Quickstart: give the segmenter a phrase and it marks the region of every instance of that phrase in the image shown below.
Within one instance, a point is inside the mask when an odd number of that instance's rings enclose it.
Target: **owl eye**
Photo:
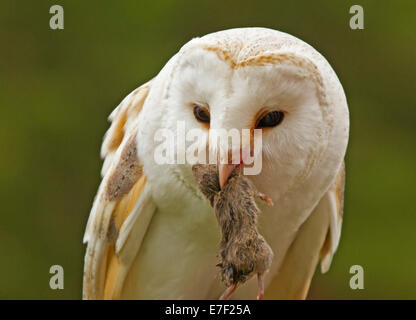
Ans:
[[[193,112],[194,115],[197,120],[202,123],[210,123],[210,114],[208,110],[204,107],[202,107],[198,105],[194,105]]]
[[[273,111],[268,113],[260,119],[256,127],[258,128],[273,127],[274,127],[280,124],[282,121],[284,117],[284,113],[280,111]]]

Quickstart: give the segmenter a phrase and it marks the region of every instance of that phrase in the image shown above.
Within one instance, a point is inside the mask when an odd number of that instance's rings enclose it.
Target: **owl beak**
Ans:
[[[218,172],[219,176],[219,180],[220,188],[223,189],[223,188],[226,184],[230,175],[236,167],[241,167],[241,165],[243,165],[242,155],[242,151],[238,149],[233,151],[229,150],[228,153],[227,159],[222,158],[223,162],[220,160],[221,158],[219,158]],[[241,159],[239,163],[232,163],[233,159],[233,154],[234,152],[235,159]]]
[[[235,164],[219,164],[218,168],[219,170],[219,181],[221,189],[222,189],[228,180],[229,177],[231,173],[237,165]]]

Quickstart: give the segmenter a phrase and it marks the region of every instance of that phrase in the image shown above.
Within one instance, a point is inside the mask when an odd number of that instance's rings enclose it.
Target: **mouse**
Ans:
[[[258,191],[250,179],[242,174],[241,166],[235,166],[223,188],[220,187],[217,164],[196,164],[191,168],[197,183],[198,187],[202,194],[207,198],[215,212],[216,217],[221,233],[221,239],[218,257],[220,261],[217,265],[220,269],[220,278],[227,288],[220,298],[222,300],[228,299],[240,285],[244,283],[256,274],[258,281],[258,288],[257,299],[262,299],[264,295],[264,275],[270,268],[273,258],[273,251],[262,235],[257,230],[257,218],[260,212],[255,199],[259,198],[267,203],[270,207],[274,204],[270,197]]]

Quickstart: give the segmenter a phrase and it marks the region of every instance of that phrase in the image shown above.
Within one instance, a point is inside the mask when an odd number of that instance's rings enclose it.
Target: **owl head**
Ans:
[[[176,137],[168,143],[175,145],[175,151],[184,154],[195,141],[180,141],[180,130],[187,134],[194,130],[202,133],[202,139],[198,140],[199,147],[218,154],[220,181],[223,185],[235,165],[248,166],[242,155],[252,155],[261,165],[261,170],[251,177],[254,183],[261,184],[263,190],[275,189],[281,195],[299,186],[308,179],[319,176],[321,180],[314,183],[325,185],[331,180],[335,168],[343,160],[348,138],[348,110],[345,95],[337,76],[323,56],[310,46],[297,38],[278,31],[262,28],[240,28],[213,33],[190,41],[170,60],[154,80],[139,121],[143,122],[140,139],[147,135],[155,135],[159,129],[172,131]],[[219,155],[223,148],[211,139],[215,130],[249,132],[250,139],[240,139],[239,143],[229,146],[225,153],[229,155],[227,163]],[[165,174],[174,174],[193,185],[190,163],[175,160]],[[158,146],[150,143],[142,150],[142,158],[150,159]],[[241,162],[232,164],[230,158],[239,154]],[[259,151],[254,153],[256,141],[261,144]],[[260,140],[254,140],[254,132],[260,132]],[[182,128],[178,129],[178,123],[182,123]]]

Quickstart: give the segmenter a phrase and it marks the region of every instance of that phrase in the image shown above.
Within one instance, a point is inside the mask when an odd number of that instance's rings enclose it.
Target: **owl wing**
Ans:
[[[84,237],[84,243],[88,243],[85,257],[83,287],[83,299],[115,299],[119,296],[125,277],[136,254],[139,249],[155,209],[150,193],[149,186],[142,171],[142,166],[138,158],[136,138],[138,129],[137,120],[151,85],[151,80],[129,94],[110,115],[111,125],[104,138],[101,151],[104,162],[101,173],[103,177],[91,210]],[[134,234],[134,241],[128,240],[130,234]]]
[[[325,273],[328,271],[332,261],[333,256],[338,247],[341,231],[343,216],[344,195],[345,183],[345,163],[343,162],[332,187],[327,193],[326,199],[329,215],[329,227],[324,244],[320,252],[321,262],[321,272]]]
[[[338,246],[340,237],[343,211],[343,200],[345,177],[345,168],[342,163],[334,183],[321,199],[306,221],[302,224],[281,265],[278,273],[273,279],[266,291],[265,298],[272,299],[305,299],[318,262],[321,258],[321,270],[323,273],[328,271],[334,254]]]

